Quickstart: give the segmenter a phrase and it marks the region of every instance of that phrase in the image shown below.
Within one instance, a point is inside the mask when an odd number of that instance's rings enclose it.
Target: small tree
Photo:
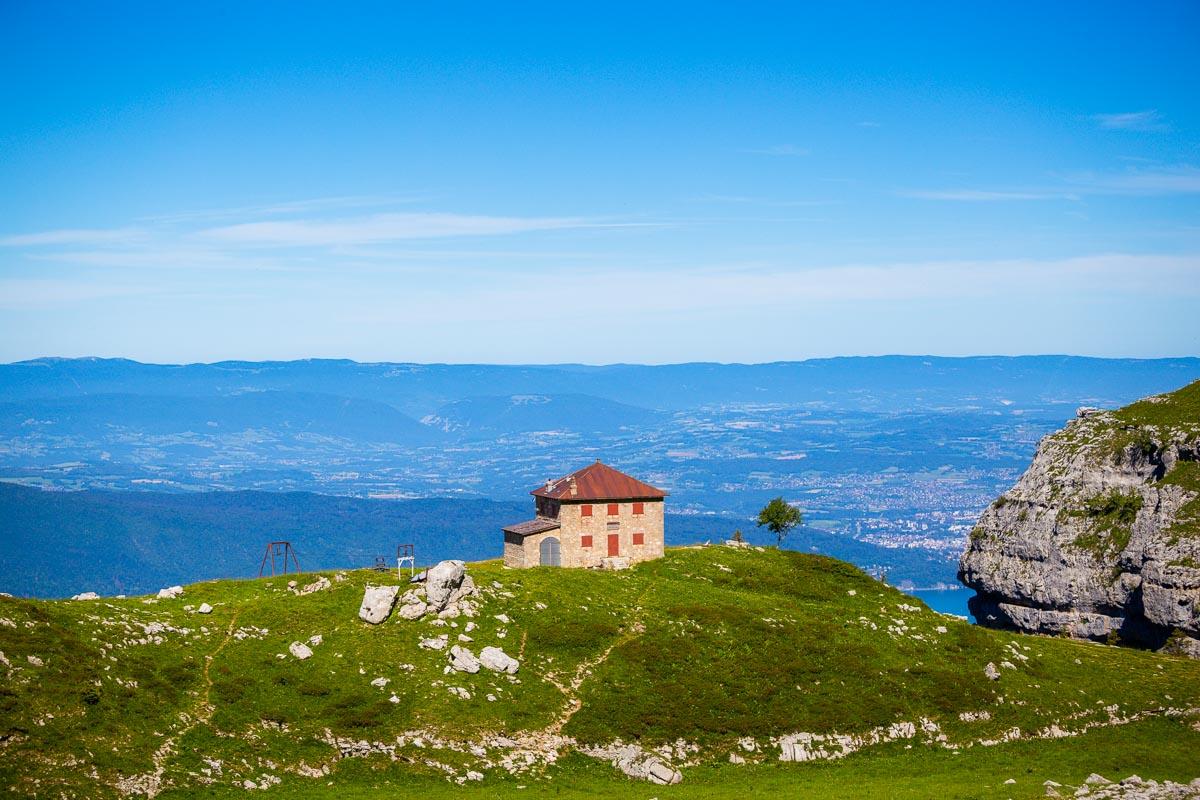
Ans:
[[[732,536],[732,540],[739,543],[743,542],[743,536],[740,529],[735,529]]]
[[[766,527],[775,534],[777,541],[777,547],[781,547],[783,542],[791,530],[802,523],[802,515],[799,509],[789,504],[781,497],[777,497],[769,502],[759,513],[757,520],[757,525]]]

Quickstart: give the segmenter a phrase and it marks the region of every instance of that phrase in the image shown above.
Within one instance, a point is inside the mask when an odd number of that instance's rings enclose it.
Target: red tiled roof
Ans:
[[[547,518],[539,517],[534,519],[505,527],[502,530],[507,533],[512,533],[525,536],[544,532],[560,528],[560,523]]]
[[[532,495],[569,502],[581,502],[611,500],[660,499],[666,497],[667,493],[598,461],[532,491]]]

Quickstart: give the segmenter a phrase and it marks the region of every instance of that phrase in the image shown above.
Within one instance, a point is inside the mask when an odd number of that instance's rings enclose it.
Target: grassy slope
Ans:
[[[1079,779],[1093,770],[1182,778],[1200,740],[1189,719],[1161,719],[1095,730],[1073,739],[967,747],[1016,727],[1028,734],[1055,724],[1071,731],[1116,715],[1200,706],[1200,663],[1148,653],[984,630],[938,615],[844,563],[800,553],[711,548],[670,550],[666,558],[620,574],[557,570],[504,571],[496,562],[470,565],[475,581],[486,587],[472,649],[495,643],[522,660],[519,676],[443,674],[446,654],[417,648],[420,637],[464,629],[394,619],[373,628],[355,616],[364,585],[380,577],[370,572],[350,572],[329,591],[294,597],[281,579],[193,584],[180,600],[0,601],[0,645],[12,667],[0,666],[0,785],[19,795],[57,796],[59,791],[104,798],[120,777],[153,772],[157,763],[172,796],[219,795],[245,779],[282,778],[268,794],[366,796],[375,784],[420,787],[432,797],[460,792],[429,759],[459,774],[477,764],[470,754],[447,748],[402,746],[394,762],[383,756],[338,761],[324,734],[384,744],[413,729],[468,745],[486,743],[494,734],[561,730],[581,742],[639,741],[648,746],[683,739],[700,747],[679,788],[632,784],[603,762],[572,754],[556,765],[514,778],[495,768],[467,796],[498,796],[517,785],[530,785],[529,796],[603,790],[665,796],[735,795],[751,784],[765,791],[805,788],[825,797],[852,781],[859,796],[900,796],[894,781],[917,797],[933,775],[970,797],[1028,762],[1038,778]],[[874,746],[835,765],[779,765],[770,737],[799,731],[853,733],[923,717],[935,721],[960,754],[917,741]],[[724,763],[742,736],[754,737],[764,749],[763,764],[739,767]],[[278,658],[290,642],[323,635],[312,659]],[[984,664],[1016,663],[994,683],[983,678]],[[330,778],[297,777],[299,766],[331,769]],[[202,601],[216,606],[208,617],[183,610]],[[984,710],[991,719],[964,723],[957,714]],[[143,624],[170,625],[146,644]],[[221,761],[221,776],[206,774],[205,757]],[[448,685],[469,689],[469,701],[451,695]],[[391,679],[383,690],[369,684],[376,676]]]

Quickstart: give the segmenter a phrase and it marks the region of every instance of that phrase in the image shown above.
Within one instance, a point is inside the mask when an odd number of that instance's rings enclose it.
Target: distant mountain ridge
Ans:
[[[102,428],[126,428],[154,434],[207,434],[218,428],[223,432],[258,429],[276,429],[294,434],[308,433],[384,442],[423,443],[438,438],[435,432],[387,404],[367,399],[295,391],[265,390],[203,397],[106,393],[52,398],[30,398],[0,403],[0,433],[12,436],[33,425],[53,426],[58,433],[88,434]]]
[[[688,363],[665,365],[464,365],[356,362],[348,360],[240,361],[179,365],[146,364],[124,359],[72,359],[46,358],[0,365],[0,401],[106,393],[204,396],[270,389],[357,397],[383,402],[416,419],[435,413],[444,405],[470,397],[533,394],[585,394],[639,407],[667,410],[733,402],[786,402],[880,411],[935,407],[940,403],[975,395],[982,403],[1014,395],[1052,399],[1054,387],[1067,385],[1102,404],[1145,394],[1145,385],[1171,387],[1200,378],[1200,358],[1108,359],[1051,355],[1045,356],[947,358],[918,356],[853,357],[759,364]]]

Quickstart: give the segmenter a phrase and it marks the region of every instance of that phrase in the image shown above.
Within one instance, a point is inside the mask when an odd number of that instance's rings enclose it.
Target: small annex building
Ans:
[[[664,551],[664,506],[667,493],[598,461],[592,464],[533,490],[536,514],[533,519],[503,528],[505,566],[516,568],[546,566],[601,568],[624,568],[634,563],[663,557]]]

